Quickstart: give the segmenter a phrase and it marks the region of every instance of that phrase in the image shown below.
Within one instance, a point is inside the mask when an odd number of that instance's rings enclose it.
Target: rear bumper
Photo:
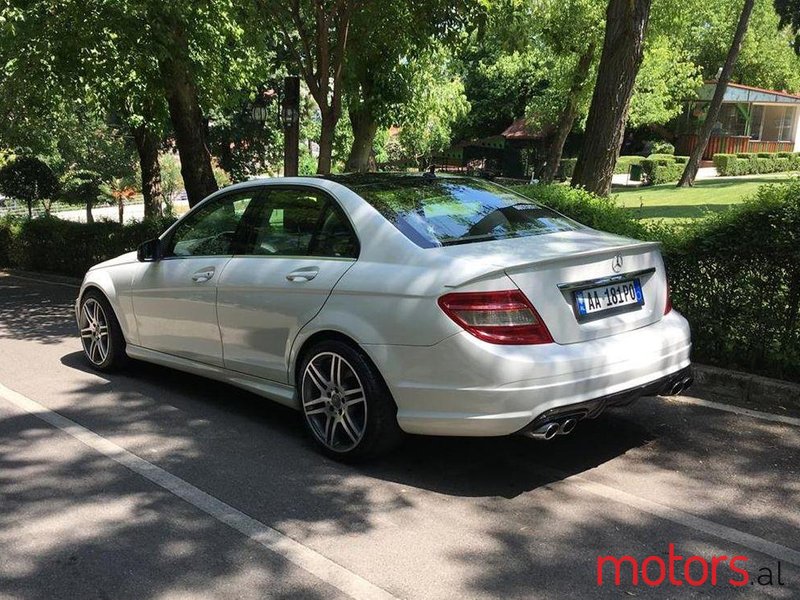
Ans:
[[[689,366],[691,344],[688,323],[678,312],[672,311],[657,323],[635,330],[590,341],[566,345],[550,344],[539,346],[502,346],[485,343],[464,332],[429,347],[370,345],[364,347],[383,375],[398,406],[398,421],[402,429],[409,433],[432,435],[473,436],[500,436],[519,432],[552,411],[587,403],[593,406],[625,403],[641,395],[666,392],[663,387]]]
[[[582,402],[562,406],[548,410],[538,416],[530,423],[517,433],[523,434],[535,430],[544,424],[553,421],[561,421],[571,418],[579,421],[585,419],[594,419],[598,417],[608,408],[626,406],[643,396],[670,395],[681,392],[691,387],[694,380],[691,365],[675,373],[641,386],[606,396]]]

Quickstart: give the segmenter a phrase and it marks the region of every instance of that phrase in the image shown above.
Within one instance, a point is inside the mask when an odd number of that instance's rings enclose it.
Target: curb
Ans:
[[[8,276],[17,277],[23,279],[37,280],[41,281],[50,282],[80,287],[82,279],[61,275],[39,272],[33,272],[10,268],[0,268],[0,274],[4,274]]]
[[[694,363],[693,365],[695,382],[687,393],[701,398],[757,410],[792,416],[800,416],[800,384],[778,380],[742,372]]]

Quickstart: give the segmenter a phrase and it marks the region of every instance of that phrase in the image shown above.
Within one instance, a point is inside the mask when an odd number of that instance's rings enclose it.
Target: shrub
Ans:
[[[619,157],[615,165],[614,172],[616,174],[626,174],[630,171],[630,166],[634,164],[640,164],[643,159],[643,156],[633,155],[625,155]]]
[[[679,247],[666,254],[674,303],[693,324],[694,359],[730,368],[739,368],[761,374],[800,381],[800,196],[800,182],[763,186],[754,198],[735,208],[703,220],[686,232]]]
[[[669,142],[663,141],[655,141],[651,143],[650,152],[656,154],[663,154],[670,155],[674,154],[675,150],[674,145]]]
[[[744,160],[739,158],[736,154],[728,154],[718,153],[713,156],[713,161],[719,175],[726,176],[734,176],[744,174],[742,171],[742,166],[747,164]]]
[[[663,155],[651,154],[648,158],[641,161],[642,171],[645,182],[652,185],[677,181],[680,177],[684,169],[684,164],[678,163],[674,155]]]
[[[679,164],[686,165],[688,162],[690,157],[688,156],[677,155],[673,158],[675,158],[675,162]]]
[[[137,248],[139,244],[160,234],[173,221],[169,219],[151,220],[131,223],[124,225],[109,221],[90,223],[81,223],[49,217],[20,221],[15,227],[8,228],[10,234],[3,244],[3,234],[0,232],[0,261],[5,251],[8,265],[26,270],[49,272],[82,278],[88,268],[95,264]]]
[[[773,153],[763,152],[756,153],[715,154],[713,159],[719,175],[726,176],[773,173],[774,172],[785,172],[795,170],[800,170],[800,153],[780,152]]]

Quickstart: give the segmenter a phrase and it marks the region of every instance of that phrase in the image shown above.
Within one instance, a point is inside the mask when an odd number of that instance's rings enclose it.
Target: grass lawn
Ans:
[[[699,180],[691,188],[677,188],[673,183],[637,188],[625,188],[621,187],[612,189],[612,194],[617,196],[619,202],[637,213],[641,219],[654,219],[677,220],[700,218],[711,212],[721,212],[753,195],[760,186],[771,183],[779,183],[798,175],[794,173],[775,173],[771,174],[736,177],[721,177]]]

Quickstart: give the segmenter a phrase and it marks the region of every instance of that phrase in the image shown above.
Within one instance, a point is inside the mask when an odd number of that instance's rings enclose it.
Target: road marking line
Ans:
[[[134,454],[109,440],[29,398],[0,384],[0,397],[51,425],[175,495],[219,521],[238,531],[264,547],[280,555],[301,568],[353,598],[368,600],[396,600],[395,596],[299,542],[256,520],[178,477]]]
[[[800,418],[796,418],[787,416],[774,414],[711,401],[691,397],[681,396],[671,396],[664,398],[670,401],[700,406],[740,415],[769,421],[778,423],[791,425],[800,427]]]
[[[45,284],[58,285],[75,289],[79,289],[80,285],[63,282],[49,280],[23,276],[15,274],[8,273],[2,272],[0,275],[7,277],[36,282]]]
[[[554,469],[542,467],[541,471],[551,477],[555,477],[569,484],[574,485],[591,494],[620,503],[665,520],[700,531],[794,565],[800,566],[800,551],[764,539],[759,537],[691,514],[617,489],[585,478],[579,475],[574,475]]]

